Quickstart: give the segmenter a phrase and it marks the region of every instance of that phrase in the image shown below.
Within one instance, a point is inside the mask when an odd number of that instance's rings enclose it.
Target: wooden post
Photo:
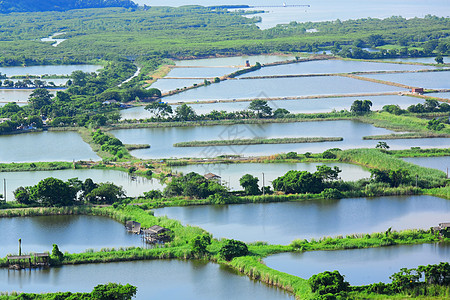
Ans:
[[[19,256],[21,256],[21,239],[19,239]]]

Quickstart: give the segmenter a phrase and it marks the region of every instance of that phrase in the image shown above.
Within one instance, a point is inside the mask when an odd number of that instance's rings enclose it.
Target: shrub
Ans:
[[[231,239],[226,241],[225,243],[219,251],[219,255],[226,260],[229,261],[236,257],[244,256],[248,254],[248,248],[246,244],[240,241],[239,241]]]

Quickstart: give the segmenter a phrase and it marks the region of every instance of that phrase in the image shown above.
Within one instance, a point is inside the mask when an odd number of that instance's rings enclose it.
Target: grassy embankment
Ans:
[[[244,145],[267,144],[277,144],[300,143],[307,143],[324,142],[341,141],[344,139],[341,137],[300,137],[296,138],[278,138],[262,139],[258,138],[252,139],[243,139],[221,140],[199,141],[195,141],[175,143],[173,146],[176,147],[196,147],[213,146],[236,145]]]

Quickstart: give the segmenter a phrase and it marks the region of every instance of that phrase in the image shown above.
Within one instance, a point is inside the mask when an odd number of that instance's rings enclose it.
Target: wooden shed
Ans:
[[[211,173],[208,173],[204,175],[205,178],[209,180],[220,180],[221,178],[221,177],[215,174]]]
[[[170,229],[165,228],[158,225],[155,225],[147,229],[143,230],[144,238],[145,241],[152,244],[157,243],[163,243],[169,240],[170,240],[170,236],[166,233],[170,232]]]
[[[28,267],[30,268],[37,267],[45,267],[49,266],[50,262],[50,257],[49,253],[34,253],[30,255],[19,255],[7,256],[8,265],[10,269],[20,269]]]
[[[141,232],[141,224],[137,222],[133,221],[127,221],[125,226],[127,231],[130,232],[137,234],[140,234]]]
[[[412,88],[412,93],[421,94],[425,93],[424,92],[424,89],[422,88]]]

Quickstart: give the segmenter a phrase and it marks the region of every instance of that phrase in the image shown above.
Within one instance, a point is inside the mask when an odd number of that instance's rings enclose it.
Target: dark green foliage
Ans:
[[[446,112],[450,111],[450,105],[447,103],[441,103],[436,100],[432,99],[426,99],[424,104],[419,103],[415,105],[412,105],[407,108],[407,111],[413,113],[421,113],[440,112]]]
[[[249,110],[255,111],[259,117],[268,117],[272,115],[272,110],[270,106],[268,104],[266,100],[252,100],[249,106]]]
[[[218,182],[214,180],[209,180],[197,173],[192,172],[180,177],[173,177],[171,182],[167,184],[166,188],[164,190],[164,195],[168,197],[176,196],[180,196],[180,195],[194,198],[203,199],[216,194],[226,197],[228,196],[228,192],[225,187]]]
[[[88,202],[99,204],[112,204],[124,198],[125,194],[121,186],[117,186],[112,183],[107,182],[98,184],[96,188],[94,188],[91,192],[87,193],[85,197]]]
[[[249,174],[245,174],[240,178],[239,182],[240,184],[244,189],[246,195],[257,195],[261,194],[258,184],[259,179]]]
[[[104,300],[127,300],[133,298],[136,294],[137,288],[129,284],[125,285],[122,285],[114,283],[109,283],[105,285],[97,285],[91,293],[93,299]]]
[[[441,56],[440,54],[436,56],[435,60],[437,64],[443,64],[444,62],[444,58],[443,60],[442,54]]]
[[[296,159],[298,158],[298,154],[295,152],[288,152],[286,155],[286,159]]]
[[[414,287],[419,283],[419,279],[421,278],[422,274],[415,269],[411,269],[403,268],[400,271],[390,276],[391,281],[392,279],[392,284],[393,288],[399,291],[406,289],[410,289]]]
[[[127,152],[122,142],[118,139],[107,135],[99,129],[95,132],[92,133],[92,137],[94,142],[97,144],[101,145],[101,150],[107,152],[111,153],[113,155],[117,156],[118,158],[122,158],[125,152],[126,154]],[[133,172],[135,171],[134,169]]]
[[[355,114],[357,115],[361,115],[369,113],[372,105],[372,102],[369,100],[355,100],[351,106],[350,111]]]
[[[23,12],[48,11],[62,11],[74,9],[92,8],[109,7],[138,7],[135,3],[129,0],[80,0],[76,1],[70,0],[54,0],[38,1],[38,2],[31,0],[4,0],[1,4],[0,9],[0,13]]]
[[[272,183],[275,191],[282,191],[287,194],[298,193],[320,193],[324,188],[324,186],[322,178],[317,172],[313,174],[307,171],[301,171],[291,170],[284,175],[275,179]]]
[[[65,255],[61,252],[56,244],[53,244],[53,247],[51,257],[51,264],[54,265],[59,265],[62,263],[64,256]]]
[[[385,142],[381,141],[379,142],[378,142],[375,148],[385,150],[389,149],[391,147]]]
[[[325,159],[335,159],[337,157],[336,154],[334,154],[331,150],[327,150],[323,152],[322,157]]]
[[[425,278],[425,282],[428,284],[445,285],[450,285],[450,264],[447,262],[442,262],[437,265],[418,266],[418,270],[419,272],[424,273]]]
[[[163,197],[161,196],[163,196],[161,191],[157,190],[152,190],[148,192],[144,192],[143,194],[145,198],[152,199],[159,199]]]
[[[439,119],[434,118],[428,122],[427,128],[434,131],[439,131],[445,128],[445,125],[442,123],[441,123]]]
[[[172,107],[166,103],[162,102],[153,102],[146,106],[145,105],[145,109],[156,115],[156,117],[161,118],[168,116],[173,113]]]
[[[203,255],[207,253],[207,246],[211,244],[211,239],[210,235],[206,234],[202,234],[204,235],[199,235],[192,239],[191,242],[192,252],[196,254]]]
[[[61,180],[54,178],[50,177],[41,181],[35,186],[31,188],[30,198],[34,202],[38,203],[44,206],[67,206],[72,205],[76,198],[76,190],[72,188],[66,183]]]
[[[392,114],[399,115],[400,115],[406,112],[406,110],[401,109],[399,105],[385,105],[384,107],[383,105],[383,110]]]
[[[331,293],[332,294],[336,294],[342,292],[348,291],[350,286],[348,282],[344,281],[344,277],[337,271],[329,272],[331,271],[325,271],[325,272],[314,275],[308,280],[308,284],[309,283],[313,292],[319,295],[323,295]]]
[[[371,175],[372,179],[376,182],[380,182],[387,183],[392,187],[397,187],[402,184],[407,184],[411,182],[409,171],[405,169],[390,170],[386,170],[372,169],[371,171]]]
[[[247,255],[248,253],[248,248],[246,244],[240,241],[239,241],[231,239],[230,240],[226,240],[224,244],[219,251],[219,255],[224,259],[228,261],[232,260],[234,257],[238,257]]]

